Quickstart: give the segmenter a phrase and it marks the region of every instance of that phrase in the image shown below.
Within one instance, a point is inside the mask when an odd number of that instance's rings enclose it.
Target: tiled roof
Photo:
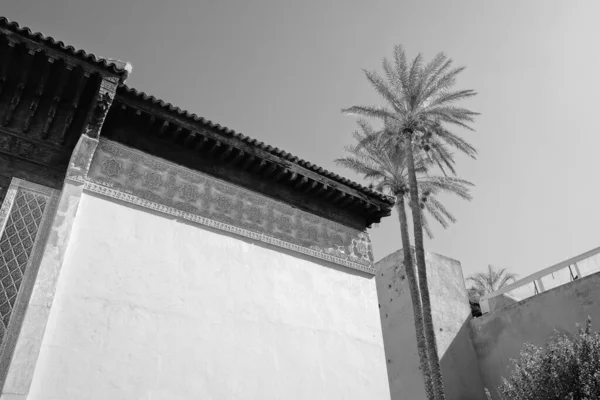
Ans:
[[[75,49],[73,46],[67,45],[64,42],[55,40],[53,37],[46,36],[38,32],[34,33],[29,27],[21,27],[17,22],[11,21],[8,18],[0,16],[0,28],[5,28],[15,33],[28,39],[44,45],[82,60],[96,65],[113,73],[120,76],[123,80],[127,77],[131,70],[131,65],[121,61],[103,58],[82,50]]]
[[[208,128],[217,130],[224,135],[231,136],[247,144],[260,149],[280,158],[301,166],[327,178],[347,186],[366,195],[377,198],[387,203],[392,207],[395,203],[395,198],[369,188],[329,171],[312,163],[302,159],[278,148],[266,144],[262,142],[210,121],[157,98],[123,84],[119,86],[119,90],[153,104],[185,118],[204,125]]]

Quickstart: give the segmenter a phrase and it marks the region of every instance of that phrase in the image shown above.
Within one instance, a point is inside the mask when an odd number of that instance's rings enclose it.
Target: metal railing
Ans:
[[[508,304],[520,301],[556,287],[560,286],[580,278],[600,271],[600,246],[587,252],[544,269],[519,280],[496,291],[485,295],[481,297],[480,302],[481,310],[483,314],[489,313]]]

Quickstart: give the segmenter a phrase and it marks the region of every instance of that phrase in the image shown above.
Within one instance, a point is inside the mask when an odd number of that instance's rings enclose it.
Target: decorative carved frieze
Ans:
[[[4,129],[0,134],[0,152],[1,152],[47,166],[54,166],[59,167],[65,165],[68,158],[68,154],[64,150],[56,148],[50,145],[42,144],[34,140],[13,134]]]
[[[179,166],[105,139],[100,140],[88,172],[85,188],[104,195],[222,230],[329,261],[358,270],[374,274],[373,259],[370,238],[366,233],[297,209],[291,206],[201,173]],[[73,165],[80,161],[72,160]],[[85,163],[83,155],[81,163]]]

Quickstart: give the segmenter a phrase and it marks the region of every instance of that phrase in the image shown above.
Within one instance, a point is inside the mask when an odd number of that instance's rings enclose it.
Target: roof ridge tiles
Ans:
[[[168,109],[176,112],[183,117],[194,120],[217,130],[233,136],[248,144],[255,146],[271,154],[304,167],[314,172],[324,176],[337,182],[348,186],[367,195],[375,197],[393,206],[396,200],[395,197],[388,195],[362,185],[349,179],[336,174],[292,154],[278,148],[266,144],[256,139],[215,123],[203,117],[198,116],[153,96],[129,86],[125,84],[120,84],[119,89],[124,91],[128,94]]]
[[[57,40],[50,36],[47,36],[40,32],[34,32],[28,27],[21,26],[16,21],[12,21],[5,17],[0,15],[0,26],[28,39],[45,45],[53,49],[61,51],[77,58],[83,61],[92,63],[117,75],[124,81],[131,72],[132,68],[130,63],[108,58],[100,57],[92,53],[89,53],[82,49],[76,49],[74,46],[66,44],[62,41]]]

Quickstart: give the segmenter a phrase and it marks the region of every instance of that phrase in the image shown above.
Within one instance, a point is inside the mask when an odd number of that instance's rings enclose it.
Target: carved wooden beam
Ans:
[[[366,203],[365,203],[361,200],[354,197],[352,197],[352,200],[345,208],[350,210],[354,210],[361,209],[366,211],[367,207],[368,208]]]
[[[245,154],[243,151],[238,149],[238,151],[231,162],[234,166],[236,165],[244,158]]]
[[[5,87],[7,81],[8,75],[13,58],[15,42],[9,39],[8,43],[8,47],[3,55],[2,70],[0,74],[0,95],[1,95]]]
[[[246,159],[247,160],[243,163],[242,167],[244,170],[248,169],[248,167],[252,164],[253,164],[256,159],[256,157],[255,156],[251,156]]]
[[[317,196],[319,196],[326,192],[328,190],[328,186],[325,184],[320,184],[318,189],[315,194]]]
[[[209,150],[209,155],[213,156],[222,146],[222,143],[218,141],[215,141],[215,142],[211,147]]]
[[[72,69],[72,66],[66,64],[64,69],[61,72],[59,80],[56,88],[54,94],[53,98],[48,114],[47,118],[41,133],[42,138],[46,139],[48,137],[50,128],[54,120],[59,103],[62,96]]]
[[[292,173],[288,175],[286,181],[288,182],[286,183],[291,183],[295,181],[299,176],[299,174],[295,172],[290,172]]]
[[[306,185],[308,182],[308,178],[304,177],[300,178],[298,181],[294,186],[295,189],[299,189]]]
[[[277,169],[277,165],[272,163],[271,162],[264,172],[264,175],[268,177],[272,175],[276,170]]]
[[[130,121],[129,114],[130,108],[126,105],[122,103],[114,103],[111,109],[111,113],[113,121]],[[119,142],[124,142],[123,136],[126,134],[126,131],[121,129],[117,129],[111,132],[112,139]]]
[[[167,121],[164,121],[160,126],[158,131],[157,134],[160,138],[161,137],[165,136],[166,132],[167,132],[170,125],[171,124]]]
[[[340,208],[341,207],[345,207],[344,208],[351,205],[356,199],[355,197],[348,195],[339,203]]]
[[[193,144],[197,138],[197,133],[193,131],[190,131],[184,140],[184,145],[187,147],[191,147],[194,145]],[[183,128],[179,127],[177,129],[181,130]]]
[[[274,177],[275,182],[279,182],[287,173],[288,171],[286,168],[282,167],[278,167],[279,171]]]
[[[67,114],[63,128],[59,139],[61,144],[64,144],[66,140],[66,135],[69,129],[74,117],[75,112],[78,108],[81,95],[89,77],[89,73],[84,70],[77,82],[76,92],[71,102],[70,108]],[[127,109],[123,104],[121,110]]]
[[[218,159],[222,161],[226,161],[226,160],[231,154],[234,148],[230,146],[228,146],[222,153],[222,154],[218,156]]]
[[[260,160],[260,162],[253,168],[253,172],[255,173],[259,173],[266,167],[267,163],[265,160]]]
[[[198,151],[202,151],[208,143],[208,141],[209,141],[207,137],[203,135],[200,135],[200,139],[197,144],[196,146],[196,150]]]
[[[344,193],[342,192],[337,192],[331,199],[332,202],[338,204],[340,204],[338,203],[347,197],[348,196]]]
[[[173,133],[173,136],[174,140],[178,140],[185,132],[185,130],[181,127],[177,127]]]
[[[118,110],[119,112],[117,119],[121,121],[126,121],[130,120],[132,111],[132,109],[123,104],[121,104]],[[120,142],[125,142],[125,136],[127,136],[127,131],[125,130],[116,130],[113,134],[114,139]]]
[[[12,118],[14,112],[21,100],[22,95],[25,88],[27,86],[29,75],[32,69],[31,67],[35,56],[36,52],[32,50],[28,50],[25,56],[25,64],[23,67],[23,71],[15,92],[12,98],[4,119],[3,124],[5,127],[9,124]]]
[[[30,128],[33,119],[37,110],[39,103],[44,91],[48,78],[50,74],[51,68],[55,60],[51,58],[47,58],[44,63],[43,70],[41,75],[33,98],[29,108],[29,111],[24,124],[23,129],[24,132],[28,132]]]
[[[151,132],[153,127],[156,120],[156,116],[152,115],[150,115],[147,121],[145,128],[146,132],[149,133]]]
[[[203,151],[208,144],[209,141],[207,137],[202,135],[200,135],[198,142],[195,147],[196,151],[200,152]]]
[[[373,215],[381,212],[381,208],[378,206],[365,202],[364,204],[364,208],[365,208],[368,215]]]
[[[326,190],[325,195],[322,197],[326,200],[328,200],[335,194],[340,192],[336,192],[334,188],[328,187]]]
[[[305,193],[310,193],[314,191],[320,185],[319,183],[315,181],[311,181],[309,185],[307,185],[307,186],[304,190]]]

